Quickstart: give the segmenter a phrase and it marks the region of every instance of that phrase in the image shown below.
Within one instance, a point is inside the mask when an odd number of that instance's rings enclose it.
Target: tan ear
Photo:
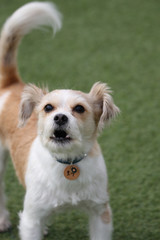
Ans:
[[[91,89],[89,94],[92,98],[94,111],[95,113],[95,118],[98,124],[98,128],[100,131],[104,127],[105,123],[109,123],[111,119],[115,118],[118,113],[120,112],[119,108],[115,105],[111,95],[110,95],[112,91],[110,89],[107,85],[108,84],[98,82],[96,83],[95,83]]]
[[[25,86],[23,91],[22,93],[20,105],[19,114],[19,122],[18,127],[23,127],[26,123],[28,119],[31,115],[35,107],[35,106],[39,104],[42,98],[45,94],[45,91],[32,84],[29,84]]]

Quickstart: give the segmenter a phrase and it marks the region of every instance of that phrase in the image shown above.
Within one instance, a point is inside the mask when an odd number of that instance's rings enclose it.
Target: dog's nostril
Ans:
[[[66,115],[62,114],[57,114],[54,118],[55,123],[59,125],[63,125],[68,122],[68,117]]]
[[[59,119],[59,116],[57,114],[54,119],[56,121],[60,120]]]
[[[69,121],[68,120],[68,117],[65,115],[62,116],[62,121],[65,122]]]

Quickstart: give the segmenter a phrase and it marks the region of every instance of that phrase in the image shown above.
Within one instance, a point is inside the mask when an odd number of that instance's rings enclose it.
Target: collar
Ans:
[[[78,158],[78,157],[73,160],[69,158],[67,160],[59,159],[56,158],[56,161],[63,164],[69,164],[67,165],[71,164],[75,164],[79,162],[84,159],[87,155],[88,154],[83,154],[83,156],[82,156]]]

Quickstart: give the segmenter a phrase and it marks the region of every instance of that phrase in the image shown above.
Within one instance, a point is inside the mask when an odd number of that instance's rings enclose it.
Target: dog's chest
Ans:
[[[34,193],[33,199],[37,201],[47,204],[51,208],[55,208],[59,206],[66,205],[76,205],[82,202],[89,201],[93,201],[97,202],[101,199],[102,202],[106,200],[106,193],[105,189],[106,183],[101,181],[101,176],[99,176],[99,180],[97,177],[91,179],[91,175],[89,178],[84,176],[85,174],[82,168],[80,166],[80,176],[75,180],[70,180],[66,179],[63,173],[64,171],[64,166],[56,167],[52,169],[52,173],[47,172],[43,171],[39,172],[36,176],[36,178],[29,187],[34,190],[30,191]],[[86,172],[87,176],[89,174]]]
[[[31,152],[27,171],[26,180],[27,191],[30,198],[35,204],[40,204],[47,208],[56,208],[60,206],[68,205],[77,205],[83,202],[93,201],[94,202],[106,202],[107,198],[107,179],[105,166],[103,162],[99,159],[96,167],[94,167],[94,159],[86,159],[77,164],[80,171],[80,174],[78,178],[74,180],[68,180],[64,175],[64,171],[67,165],[59,163],[55,161],[44,151],[38,151],[33,148]]]

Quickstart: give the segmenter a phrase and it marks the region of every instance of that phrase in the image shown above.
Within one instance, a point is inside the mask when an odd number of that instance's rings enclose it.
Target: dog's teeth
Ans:
[[[70,138],[69,134],[68,136],[67,134],[66,138]]]

